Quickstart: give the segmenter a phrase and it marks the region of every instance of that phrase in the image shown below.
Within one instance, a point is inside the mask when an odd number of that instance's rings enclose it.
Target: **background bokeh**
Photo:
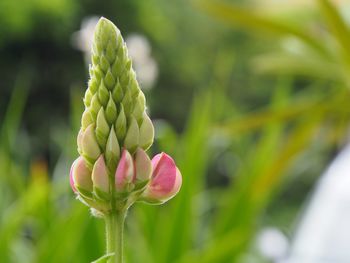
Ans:
[[[147,99],[149,111],[156,128],[156,141],[150,152],[164,151],[173,155],[183,175],[183,186],[179,194],[165,205],[158,207],[137,204],[130,210],[126,225],[126,262],[176,263],[199,262],[273,262],[285,257],[303,206],[321,173],[346,142],[350,118],[350,49],[349,2],[340,0],[288,1],[237,0],[231,1],[139,0],[107,1],[85,0],[0,0],[0,248],[1,262],[90,262],[104,254],[104,232],[102,220],[93,218],[86,207],[75,199],[69,185],[68,175],[71,163],[77,156],[76,141],[83,105],[82,98],[88,81],[89,42],[96,19],[104,15],[118,26],[127,42],[139,80]]]

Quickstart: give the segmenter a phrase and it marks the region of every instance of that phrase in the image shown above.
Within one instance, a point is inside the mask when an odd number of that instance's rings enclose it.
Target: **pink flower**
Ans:
[[[180,189],[182,182],[182,178],[181,174],[179,170],[176,166],[174,161],[168,154],[162,153],[155,156],[152,160],[152,164],[153,170],[151,180],[143,195],[144,200],[153,203],[163,203],[167,201],[176,195]]]

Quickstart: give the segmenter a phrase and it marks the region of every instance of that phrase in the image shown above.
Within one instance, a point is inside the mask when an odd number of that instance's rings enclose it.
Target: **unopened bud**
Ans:
[[[124,147],[127,149],[132,153],[135,151],[139,143],[139,128],[137,122],[134,117],[130,117],[130,122],[128,132],[127,130],[126,136],[124,142]]]
[[[107,168],[104,159],[103,155],[100,155],[100,156],[95,163],[93,168],[92,175],[92,180],[95,194],[99,199],[106,200],[110,199],[109,190],[109,178]]]
[[[148,115],[144,112],[143,116],[143,120],[141,124],[140,129],[139,145],[145,150],[146,150],[153,144],[154,136],[154,127],[151,120]]]
[[[150,179],[152,172],[152,164],[150,159],[144,150],[140,148],[138,148],[135,154],[135,165],[136,179],[136,183],[148,181]]]
[[[96,138],[94,130],[94,125],[90,124],[84,132],[82,138],[81,143],[83,155],[90,164],[94,162],[99,156],[101,152],[98,144]]]
[[[91,194],[93,190],[93,183],[91,177],[91,172],[86,165],[85,161],[82,157],[78,157],[73,164],[71,170],[71,183],[73,191],[74,191],[86,197],[91,197]]]
[[[115,170],[120,157],[120,148],[117,137],[114,130],[114,127],[112,126],[107,142],[106,146],[106,150],[105,154],[106,158],[107,166],[109,169],[109,171],[113,171],[114,172]]]
[[[134,176],[134,166],[132,157],[129,152],[125,149],[123,149],[121,158],[118,165],[115,175],[115,186],[117,191],[119,192],[130,191],[132,187],[132,183]]]
[[[172,158],[168,154],[162,153],[157,155],[152,159],[152,163],[153,169],[151,181],[142,196],[143,200],[150,203],[159,204],[163,203],[167,201],[177,194],[181,186],[182,182],[182,177],[180,172]]]

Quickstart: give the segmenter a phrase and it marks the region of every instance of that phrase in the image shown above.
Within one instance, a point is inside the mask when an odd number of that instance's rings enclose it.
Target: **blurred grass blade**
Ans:
[[[312,37],[309,33],[304,32],[296,27],[288,24],[281,23],[281,21],[276,21],[272,19],[265,16],[260,15],[249,10],[236,6],[235,5],[217,1],[209,1],[195,1],[196,5],[201,9],[207,13],[228,24],[234,26],[242,26],[250,30],[256,31],[259,33],[265,32],[268,33],[272,33],[281,36],[285,36],[292,35],[296,37],[316,50],[321,54],[327,57],[330,56],[329,52],[325,46],[316,38]]]
[[[326,61],[319,57],[315,57],[310,54],[290,54],[286,52],[275,52],[271,53],[268,53],[257,56],[252,60],[252,65],[257,73],[276,75],[276,74],[287,75],[292,75],[303,76],[319,79],[323,79],[327,80],[338,81],[343,77],[341,69],[337,63]]]
[[[1,126],[1,132],[0,145],[8,150],[13,146],[17,133],[26,102],[30,84],[31,70],[27,66],[23,66],[20,70],[16,78],[13,90],[2,125]]]
[[[342,48],[342,53],[345,57],[347,61],[348,67],[350,67],[350,32],[348,27],[346,23],[336,8],[333,4],[331,4],[329,0],[319,0],[319,5],[322,12],[327,21],[331,31],[332,32],[334,37],[338,40],[339,43]]]
[[[24,224],[26,220],[29,213],[33,213],[35,211],[45,203],[47,199],[48,190],[45,184],[34,183],[30,185],[28,189],[22,195],[19,200],[14,203],[4,211],[0,218],[0,253],[2,262],[10,262],[11,255],[9,255],[13,243],[16,238],[20,235],[23,230]]]
[[[186,130],[181,141],[181,151],[176,157],[179,168],[183,176],[183,184],[181,190],[177,196],[168,206],[172,208],[161,218],[160,222],[156,223],[158,235],[155,254],[157,257],[157,262],[173,262],[182,256],[184,252],[188,250],[191,245],[191,238],[196,228],[196,222],[192,219],[196,218],[193,214],[195,210],[191,201],[196,194],[204,188],[205,178],[204,174],[208,161],[207,139],[211,115],[211,111],[212,103],[210,93],[204,93],[195,99],[190,116],[188,121]]]

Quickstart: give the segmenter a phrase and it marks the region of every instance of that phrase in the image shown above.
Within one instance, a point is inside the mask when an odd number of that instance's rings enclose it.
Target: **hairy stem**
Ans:
[[[107,250],[107,254],[114,253],[114,257],[113,257],[107,262],[112,263],[123,263],[123,236],[124,224],[126,213],[125,211],[112,211],[110,214],[106,215],[105,219],[106,225],[106,236]]]

